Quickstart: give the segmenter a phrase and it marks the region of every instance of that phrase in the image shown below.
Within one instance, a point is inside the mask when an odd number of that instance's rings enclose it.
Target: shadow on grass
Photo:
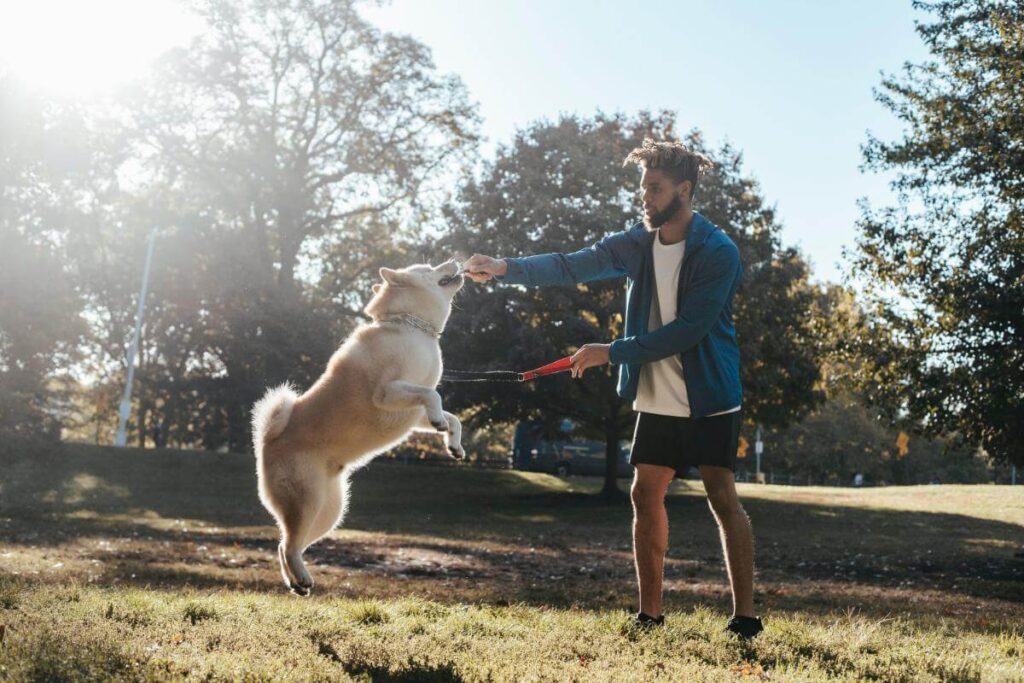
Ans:
[[[592,495],[566,491],[564,483],[549,477],[508,472],[377,464],[353,476],[351,511],[343,527],[373,534],[326,539],[306,552],[324,586],[338,590],[351,577],[370,595],[379,590],[416,593],[440,598],[564,605],[617,600],[633,592],[629,506]],[[54,548],[85,539],[123,539],[117,551],[91,547],[82,551],[82,559],[103,563],[95,580],[123,584],[277,590],[276,530],[256,497],[254,464],[250,456],[169,451],[145,451],[66,446],[49,453],[3,455],[0,485],[0,544]],[[960,596],[1024,603],[1024,561],[1011,552],[1024,545],[1024,531],[1019,525],[956,514],[844,507],[751,498],[743,502],[755,526],[759,586],[773,583],[785,587],[764,597],[772,608],[832,609],[845,598],[833,594],[836,586],[884,591],[924,589]],[[707,602],[709,593],[725,605],[724,571],[717,529],[702,495],[671,495],[667,501],[672,534],[666,572],[666,589],[673,608]],[[865,610],[881,614],[903,608],[926,612],[912,597],[889,595],[865,602]],[[152,520],[214,525],[214,529],[153,528]],[[198,553],[198,544],[237,557],[237,565],[211,551]],[[96,514],[90,518],[74,517],[85,510]]]
[[[348,664],[343,667],[348,674],[359,677],[369,676],[369,680],[375,683],[461,683],[464,679],[456,673],[452,664],[413,666],[394,672],[384,667],[353,664]]]

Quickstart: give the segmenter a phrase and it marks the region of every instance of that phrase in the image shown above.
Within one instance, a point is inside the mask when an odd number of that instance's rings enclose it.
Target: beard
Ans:
[[[659,228],[674,217],[682,210],[683,206],[681,198],[677,195],[664,210],[655,212],[649,216],[645,215],[644,220],[645,226],[650,230]]]

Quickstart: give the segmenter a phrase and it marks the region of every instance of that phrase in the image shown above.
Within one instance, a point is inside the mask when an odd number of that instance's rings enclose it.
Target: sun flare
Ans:
[[[0,73],[6,71],[35,86],[68,94],[84,94],[101,91],[140,76],[154,58],[173,45],[182,44],[199,30],[198,21],[189,15],[174,0],[98,0],[91,2],[71,0],[18,1],[0,3]]]

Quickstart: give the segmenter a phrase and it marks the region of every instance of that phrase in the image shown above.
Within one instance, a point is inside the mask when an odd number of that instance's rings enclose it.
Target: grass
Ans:
[[[595,498],[598,480],[513,472],[375,464],[355,476],[346,526],[307,552],[316,586],[305,600],[286,593],[277,570],[275,529],[256,499],[253,461],[245,455],[64,446],[50,451],[5,455],[0,463],[0,680],[171,680],[545,681],[722,680],[1024,681],[1024,557],[1024,493],[1006,486],[941,486],[858,490],[740,485],[757,541],[757,601],[768,630],[750,646],[727,638],[721,631],[731,606],[716,528],[696,482],[676,483],[667,501],[672,535],[666,569],[667,628],[654,633],[635,633],[627,623],[635,601],[628,504]]]

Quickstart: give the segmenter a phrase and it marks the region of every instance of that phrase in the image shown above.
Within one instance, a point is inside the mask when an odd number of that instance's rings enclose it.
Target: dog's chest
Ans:
[[[429,341],[418,340],[414,343],[407,344],[403,350],[402,364],[403,374],[406,380],[419,385],[435,387],[440,378],[442,367],[442,359],[439,345],[436,340],[430,339]]]

